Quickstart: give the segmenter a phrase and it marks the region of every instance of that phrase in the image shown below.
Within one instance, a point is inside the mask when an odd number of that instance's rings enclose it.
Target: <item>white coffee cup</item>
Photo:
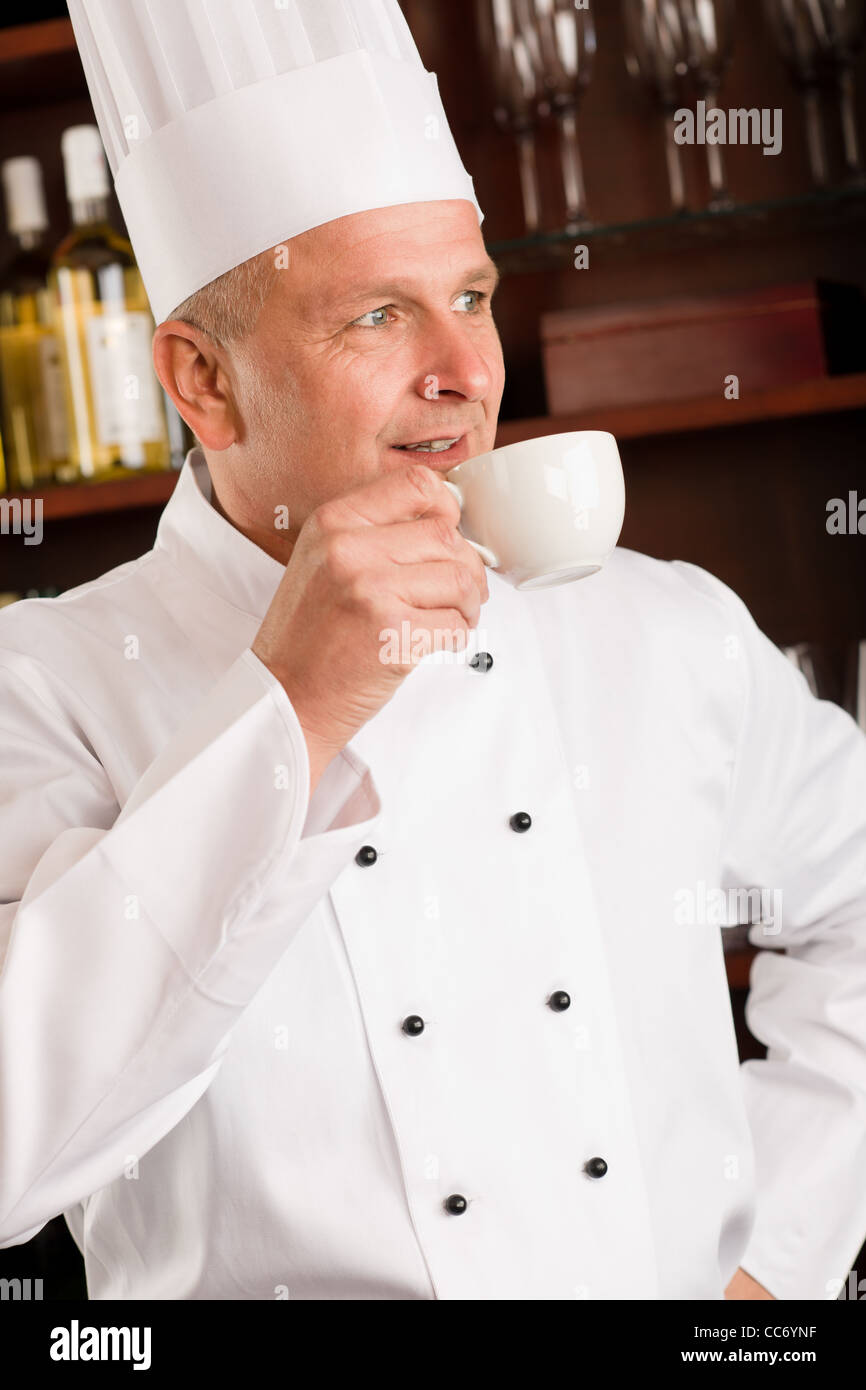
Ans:
[[[543,588],[575,580],[599,571],[616,545],[624,521],[625,491],[620,457],[614,435],[600,431],[577,431],[543,436],[506,445],[464,461],[449,472],[444,480],[461,507],[460,532],[480,554],[483,561],[518,589]]]

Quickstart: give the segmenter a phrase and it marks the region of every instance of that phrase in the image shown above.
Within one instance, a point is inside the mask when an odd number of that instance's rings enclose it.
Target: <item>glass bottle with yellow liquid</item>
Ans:
[[[130,243],[113,228],[108,219],[109,174],[97,126],[75,126],[64,131],[61,144],[73,228],[54,253],[49,281],[54,298],[55,321],[63,359],[70,438],[68,466],[57,475],[61,480],[127,477],[142,471],[164,471],[172,465],[162,387],[154,371],[151,352],[154,325],[143,284]]]
[[[52,300],[47,285],[50,258],[43,242],[48,225],[41,166],[35,158],[24,156],[5,160],[1,170],[9,232],[17,244],[17,254],[0,283],[0,392],[2,396],[2,421],[7,443],[7,485],[10,490],[32,488],[51,481],[68,456],[68,436],[62,363],[54,328]]]

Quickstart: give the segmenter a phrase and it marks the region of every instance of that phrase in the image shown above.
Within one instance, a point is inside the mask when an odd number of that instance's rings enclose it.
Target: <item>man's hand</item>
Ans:
[[[319,507],[305,520],[283,577],[251,648],[284,686],[304,732],[310,754],[311,792],[325,765],[391,697],[418,659],[408,652],[406,661],[382,663],[382,630],[401,634],[406,621],[412,633],[427,634],[434,651],[436,630],[465,640],[490,592],[482,559],[457,530],[461,510],[434,469],[412,462]]]
[[[747,1273],[743,1269],[739,1268],[728,1285],[725,1294],[726,1299],[733,1300],[774,1300],[775,1296],[770,1293]]]

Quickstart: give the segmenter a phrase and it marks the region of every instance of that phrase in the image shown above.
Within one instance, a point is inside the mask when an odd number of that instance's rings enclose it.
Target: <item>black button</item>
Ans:
[[[601,1178],[607,1173],[608,1166],[605,1160],[601,1157],[592,1157],[584,1166],[588,1175],[594,1178]]]
[[[519,833],[525,832],[530,827],[532,823],[530,815],[524,811],[513,814],[510,818],[510,825],[513,830]]]
[[[478,652],[470,660],[469,665],[473,668],[482,672],[487,672],[493,666],[493,656],[488,652]]]
[[[405,1018],[402,1024],[402,1029],[407,1035],[416,1036],[422,1032],[425,1026],[424,1021],[420,1016],[414,1015],[410,1015]]]
[[[548,1000],[548,1006],[554,1011],[559,1012],[564,1011],[570,1007],[571,1001],[570,997],[567,992],[559,990],[553,993]]]
[[[365,844],[358,852],[355,857],[355,862],[362,867],[370,866],[377,861],[377,852],[374,847]]]
[[[445,1200],[443,1204],[446,1211],[452,1214],[463,1214],[466,1210],[468,1205],[465,1197],[460,1194],[451,1194]]]

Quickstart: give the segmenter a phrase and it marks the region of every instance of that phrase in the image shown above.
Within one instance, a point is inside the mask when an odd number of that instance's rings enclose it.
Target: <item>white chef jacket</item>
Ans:
[[[522,594],[495,575],[467,652],[427,657],[327,769],[310,801],[307,746],[287,693],[249,648],[285,570],[212,508],[206,459],[189,453],[150,552],[54,599],[23,600],[0,614],[0,931],[8,947],[0,983],[0,1243],[19,1244],[62,1211],[84,1256],[92,1299],[719,1299],[739,1264],[781,1299],[821,1299],[846,1276],[866,1229],[866,738],[839,707],[817,699],[727,586],[700,568],[618,548],[595,577]],[[773,935],[757,924],[748,1021],[770,1056],[739,1064],[723,955],[723,928],[699,904],[735,885],[781,891],[784,911]],[[489,670],[468,661],[479,650],[494,658]],[[683,922],[683,893],[698,905]]]

